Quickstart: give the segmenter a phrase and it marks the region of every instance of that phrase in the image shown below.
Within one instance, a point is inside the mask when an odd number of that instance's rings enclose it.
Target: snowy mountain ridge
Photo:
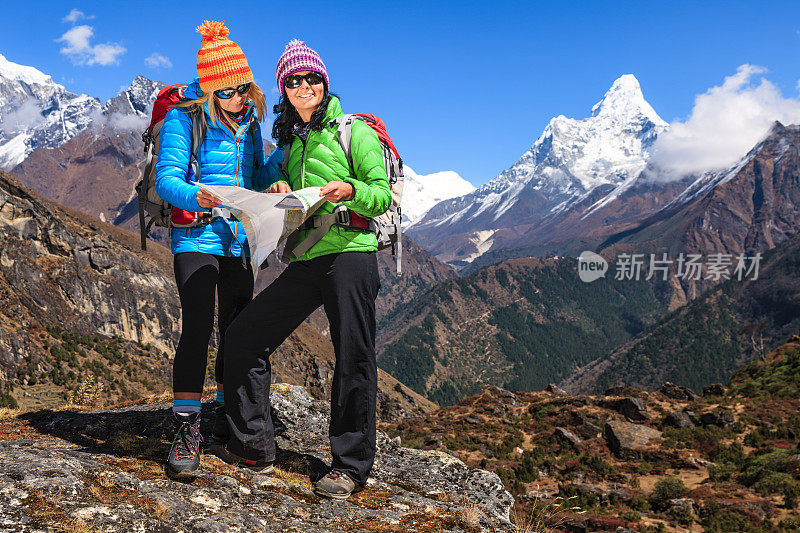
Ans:
[[[631,184],[645,167],[654,141],[668,126],[644,98],[638,80],[630,73],[616,79],[602,99],[593,106],[589,118],[573,119],[560,115],[553,118],[533,145],[515,164],[495,178],[467,195],[447,200],[433,207],[424,218],[415,224],[413,230],[418,237],[422,233],[438,233],[439,237],[456,234],[476,234],[521,224],[521,216],[539,218],[555,214],[582,200],[602,187],[604,195],[613,194],[614,190]],[[422,242],[430,239],[421,235]]]
[[[139,76],[131,83],[130,87],[104,104],[97,98],[85,94],[75,95],[53,81],[51,76],[45,74],[33,67],[15,64],[0,54],[0,169],[9,170],[24,160],[31,152],[40,147],[52,148],[59,147],[83,131],[100,118],[111,118],[107,123],[118,128],[133,124],[129,121],[120,121],[115,118],[126,116],[146,117],[158,91],[164,84]]]

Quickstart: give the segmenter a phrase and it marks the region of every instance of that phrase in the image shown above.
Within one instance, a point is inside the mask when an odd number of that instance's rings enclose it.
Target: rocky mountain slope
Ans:
[[[658,387],[660,382],[669,380],[697,391],[709,383],[727,380],[738,366],[775,348],[800,327],[800,258],[800,235],[795,235],[765,254],[759,265],[756,280],[753,274],[741,280],[735,276],[707,291],[687,305],[674,311],[630,341],[590,363],[569,377],[562,385],[570,391],[597,391],[613,384],[627,384],[647,389]]]
[[[0,403],[18,402],[24,408],[61,405],[66,401],[91,405],[134,398],[171,389],[171,356],[179,333],[180,310],[171,270],[171,253],[154,243],[145,254],[139,250],[139,236],[75,211],[69,211],[44,200],[0,170],[0,290],[5,304],[0,311],[3,327],[0,333],[0,381],[9,396]],[[304,324],[281,347],[273,359],[276,379],[305,386],[320,398],[328,397],[335,359],[329,340]],[[381,412],[386,416],[430,409],[432,404],[382,372],[380,382]]]
[[[540,392],[513,392],[491,387],[454,405],[421,417],[382,426],[392,436],[399,436],[403,446],[452,453],[469,465],[497,472],[516,499],[513,515],[520,531],[705,531],[736,532],[793,531],[800,527],[800,445],[800,408],[797,374],[800,369],[800,338],[796,338],[736,373],[727,388],[717,384],[706,388],[701,397],[682,387],[667,382],[656,393],[618,386],[598,395],[570,395],[554,386]]]
[[[633,75],[625,75],[616,80],[603,99],[594,106],[590,117],[582,120],[569,119],[563,116],[553,118],[535,144],[513,166],[472,193],[437,204],[409,230],[412,237],[441,260],[462,267],[487,251],[532,244],[523,238],[546,220],[564,213],[590,199],[589,210],[601,208],[630,186],[645,167],[652,144],[667,125],[644,99],[638,82]]]
[[[468,276],[445,281],[398,307],[381,321],[379,365],[418,392],[440,403],[451,404],[487,385],[526,390],[544,387],[548,382],[563,379],[573,370],[624,342],[662,315],[665,309],[651,285],[644,281],[614,280],[612,276],[590,283],[581,282],[577,273],[577,262],[573,259],[518,258],[485,268]]]
[[[309,533],[344,531],[447,532],[514,531],[508,515],[513,501],[496,474],[473,468],[448,454],[403,448],[379,432],[376,462],[367,488],[344,502],[319,499],[311,490],[311,483],[323,475],[330,460],[327,435],[329,413],[325,402],[316,401],[301,387],[276,384],[271,395],[276,415],[288,425],[285,434],[276,438],[279,450],[274,473],[258,474],[222,463],[204,454],[197,477],[191,484],[172,481],[163,474],[163,459],[168,452],[172,430],[169,418],[169,404],[149,404],[94,411],[40,411],[11,418],[7,412],[0,424],[0,518],[4,528],[121,531],[293,531]],[[204,405],[202,431],[208,435],[212,405]]]
[[[775,123],[768,135],[734,166],[723,171],[707,173],[697,178],[676,198],[636,226],[610,236],[598,248],[605,251],[604,255],[614,255],[621,251],[643,253],[668,251],[673,260],[679,253],[702,254],[706,260],[712,254],[730,254],[734,263],[738,253],[750,256],[764,252],[783,242],[796,233],[799,223],[797,207],[800,203],[800,126]],[[686,280],[676,287],[676,298],[683,302],[689,301],[714,284],[714,278],[709,280],[705,271],[700,281]]]

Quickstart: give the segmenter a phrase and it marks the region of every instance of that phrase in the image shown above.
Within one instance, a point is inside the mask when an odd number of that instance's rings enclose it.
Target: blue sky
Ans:
[[[84,92],[107,100],[139,74],[167,82],[185,81],[194,76],[199,37],[193,29],[205,19],[226,20],[232,37],[243,49],[259,83],[267,90],[269,105],[275,103],[274,67],[287,41],[301,38],[321,54],[346,112],[364,112],[382,115],[405,160],[420,173],[453,169],[474,184],[484,183],[515,162],[532,144],[553,115],[584,118],[619,74],[635,73],[647,99],[666,121],[689,116],[695,96],[720,83],[745,62],[767,68],[766,77],[787,97],[797,97],[800,68],[800,2],[485,2],[225,2],[176,2],[19,2],[4,11],[4,30],[0,35],[0,52],[13,62],[35,66],[75,93]],[[59,52],[67,44],[57,39],[77,26],[91,26],[88,55],[79,56]],[[155,53],[167,58],[171,66],[148,66],[144,60]],[[86,16],[63,21],[73,7]],[[158,11],[169,5],[177,7],[159,17]]]

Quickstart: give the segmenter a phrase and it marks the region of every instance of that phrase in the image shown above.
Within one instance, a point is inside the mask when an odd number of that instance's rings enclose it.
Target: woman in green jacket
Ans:
[[[290,151],[282,180],[274,184],[269,192],[285,192],[318,185],[327,201],[315,214],[326,214],[338,209],[346,212],[347,225],[335,225],[314,245],[302,244],[314,228],[300,231],[295,255],[286,270],[245,308],[227,330],[224,374],[227,416],[231,432],[229,443],[212,448],[212,452],[226,461],[262,471],[270,469],[275,457],[274,431],[270,417],[269,392],[271,379],[269,356],[318,306],[323,305],[329,320],[336,361],[332,386],[330,434],[332,461],[331,470],[314,484],[317,494],[342,500],[364,487],[373,464],[376,447],[376,413],[377,371],[375,347],[375,301],[380,285],[376,260],[377,237],[366,228],[366,218],[383,214],[391,204],[390,186],[384,167],[381,146],[374,131],[360,120],[353,123],[351,148],[352,168],[337,139],[335,120],[343,116],[338,98],[330,94],[328,75],[319,55],[300,41],[290,41],[278,63],[276,75],[282,98],[277,106],[273,134],[280,149]]]

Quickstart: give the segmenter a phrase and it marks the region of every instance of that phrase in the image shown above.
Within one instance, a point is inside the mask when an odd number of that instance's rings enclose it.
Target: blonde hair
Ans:
[[[216,124],[216,121],[221,118],[219,106],[217,104],[217,98],[213,92],[207,92],[198,98],[175,104],[174,107],[187,108],[194,106],[201,108],[207,103],[212,122]],[[251,81],[249,90],[246,94],[247,98],[246,102],[252,102],[256,108],[256,118],[258,122],[263,122],[266,115],[266,99],[264,93],[256,83]],[[205,120],[204,112],[201,119]]]

